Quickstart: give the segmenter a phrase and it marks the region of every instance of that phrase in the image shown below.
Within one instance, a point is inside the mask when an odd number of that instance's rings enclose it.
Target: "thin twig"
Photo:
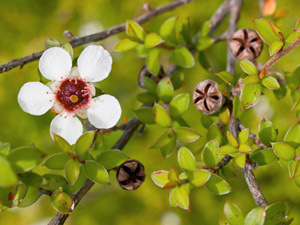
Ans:
[[[102,40],[108,37],[121,32],[125,30],[126,23],[122,23],[124,24],[117,25],[110,28],[101,32],[96,33],[89,35],[72,39],[70,43],[73,47],[77,47],[85,44]],[[159,15],[177,8],[192,1],[193,0],[179,0],[172,2],[161,7],[153,8],[145,14],[141,16],[134,19],[139,24],[143,23]],[[6,72],[10,70],[19,66],[22,67],[26,64],[38,60],[41,56],[43,54],[44,50],[29,55],[22,58],[12,60],[6,63],[7,64],[0,65],[0,73]]]
[[[228,14],[230,7],[230,0],[225,0],[220,6],[214,13],[210,20],[211,21],[209,34],[211,35],[222,21],[227,14]]]

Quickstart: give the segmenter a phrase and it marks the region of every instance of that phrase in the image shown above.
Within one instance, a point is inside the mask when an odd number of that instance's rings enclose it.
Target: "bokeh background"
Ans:
[[[147,174],[146,182],[136,191],[130,192],[120,189],[113,178],[115,174],[111,174],[113,183],[109,186],[95,185],[74,211],[66,223],[77,225],[87,224],[92,225],[100,224],[119,225],[135,224],[156,225],[188,225],[195,224],[216,225],[223,212],[223,206],[226,198],[236,203],[245,214],[253,208],[255,204],[241,173],[237,171],[237,177],[228,180],[234,190],[225,196],[218,196],[211,193],[204,187],[192,190],[191,196],[191,213],[178,208],[170,208],[168,204],[168,190],[163,190],[154,185],[150,178],[150,172],[161,169],[169,169],[173,166],[179,170],[176,160],[176,153],[167,159],[163,158],[158,150],[148,149],[162,131],[157,125],[147,126],[142,136],[136,134],[125,148],[126,153],[133,158],[140,160],[145,166]],[[43,49],[45,38],[52,37],[63,43],[67,41],[63,34],[64,30],[70,30],[75,35],[80,36],[100,31],[133,18],[143,13],[143,4],[149,2],[151,6],[156,7],[172,1],[168,0],[91,0],[85,1],[63,0],[0,0],[0,64],[12,59],[18,58]],[[54,115],[49,112],[39,117],[23,113],[17,102],[17,95],[22,85],[26,82],[39,80],[38,63],[35,62],[0,75],[0,141],[11,143],[12,147],[34,144],[48,154],[57,151],[49,135],[49,126]],[[137,85],[137,75],[146,60],[136,57],[133,51],[124,53],[113,53],[113,66],[110,76],[99,84],[104,91],[119,98],[123,111],[122,118],[132,118],[134,110],[141,105],[136,99],[136,94],[140,91]],[[255,173],[261,188],[269,203],[283,200],[290,203],[290,216],[295,218],[294,224],[300,224],[300,190],[289,178],[288,174],[275,162],[270,165],[258,168]],[[270,119],[279,130],[278,140],[282,140],[287,129],[298,121],[295,112],[289,112],[292,102],[289,96],[280,101],[276,100],[271,92],[267,92],[256,106],[243,115],[242,122],[256,134],[259,121],[264,117]],[[161,23],[170,16],[190,17],[193,34],[199,31],[203,22],[209,19],[213,12],[222,2],[221,0],[205,1],[197,0],[185,6],[157,17],[143,25],[147,30],[157,32]],[[56,213],[46,196],[28,208],[16,208],[6,211],[0,215],[0,224],[11,225],[46,224]],[[291,32],[300,14],[299,0],[278,0],[278,8],[288,10],[287,15],[276,22],[286,35]],[[206,131],[200,123],[201,113],[191,105],[183,117],[204,137],[189,146],[199,161],[203,145],[206,143]],[[197,61],[195,68],[185,70],[186,86],[177,92],[192,91],[197,82],[215,76],[206,72]],[[246,27],[253,28],[252,20],[259,18],[259,10],[258,1],[244,1],[238,28]],[[225,70],[226,43],[222,42],[209,49],[207,53],[215,71]],[[279,61],[274,68],[280,71],[293,71],[300,63],[300,48]],[[117,40],[126,35],[122,32],[99,43],[111,52]],[[106,138],[108,149],[122,133],[116,132]],[[266,46],[258,61],[264,63],[269,58]],[[216,35],[225,31],[227,24],[227,17],[215,33]],[[36,171],[40,173],[54,172],[43,168]],[[75,49],[75,55],[79,55],[84,46]]]

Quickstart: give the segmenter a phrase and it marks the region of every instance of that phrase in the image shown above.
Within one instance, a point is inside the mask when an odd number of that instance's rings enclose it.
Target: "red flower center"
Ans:
[[[65,110],[71,112],[75,112],[79,110],[90,102],[91,97],[88,85],[86,82],[79,78],[72,78],[70,79],[66,79],[62,81],[56,93],[56,98],[57,100]]]

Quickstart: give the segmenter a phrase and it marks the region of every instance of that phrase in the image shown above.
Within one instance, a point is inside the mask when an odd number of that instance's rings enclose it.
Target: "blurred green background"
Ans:
[[[140,160],[145,166],[147,175],[145,183],[136,191],[130,192],[120,189],[113,178],[111,186],[95,185],[74,211],[65,224],[87,224],[92,225],[97,224],[124,225],[128,224],[165,225],[217,224],[223,213],[223,207],[226,197],[236,203],[245,214],[256,205],[240,172],[237,177],[229,180],[233,188],[232,192],[225,196],[217,196],[211,193],[205,187],[192,190],[191,197],[191,213],[178,208],[170,208],[168,204],[168,190],[163,190],[154,185],[150,178],[150,172],[161,169],[169,170],[173,166],[179,170],[176,160],[176,153],[167,159],[163,158],[158,150],[148,149],[162,131],[158,126],[153,125],[146,128],[142,136],[136,134],[124,149],[130,157]],[[75,35],[80,36],[99,31],[133,18],[143,13],[143,4],[149,2],[153,8],[172,1],[168,0],[131,1],[117,0],[91,0],[87,1],[61,0],[0,0],[0,64],[12,59],[18,58],[43,49],[45,39],[50,36],[61,42],[68,41],[63,35],[64,30],[70,30]],[[17,102],[17,95],[21,86],[27,81],[39,81],[38,62],[34,62],[21,69],[17,68],[6,73],[0,74],[0,142],[11,142],[12,147],[35,143],[38,148],[49,153],[57,151],[49,135],[49,126],[54,114],[49,113],[38,117],[27,114],[21,110]],[[123,111],[122,117],[131,118],[134,110],[141,105],[136,99],[136,94],[140,91],[137,85],[137,76],[140,69],[145,63],[144,59],[137,58],[133,52],[113,53],[113,66],[110,76],[99,85],[106,93],[116,96],[120,101]],[[258,168],[255,173],[261,188],[269,203],[283,200],[291,203],[290,215],[295,218],[294,224],[300,224],[300,189],[289,178],[288,174],[275,162],[268,166]],[[243,114],[242,122],[255,133],[261,117],[269,118],[279,130],[278,140],[281,140],[289,127],[297,122],[296,114],[288,110],[293,106],[289,96],[278,102],[271,92],[263,96],[257,106]],[[200,28],[202,23],[210,18],[215,9],[221,4],[222,0],[206,1],[197,0],[189,4],[155,18],[143,25],[147,30],[157,32],[161,23],[167,18],[172,16],[189,17],[194,35]],[[11,225],[46,224],[56,213],[49,203],[48,197],[44,197],[28,208],[16,208],[6,211],[0,215],[0,224]],[[300,13],[299,0],[279,0],[277,8],[288,10],[288,15],[276,22],[286,35],[293,30]],[[204,137],[195,143],[187,145],[195,154],[199,161],[203,145],[206,143],[206,131],[200,123],[201,113],[191,106],[183,118]],[[215,76],[208,73],[197,63],[195,67],[186,71],[186,85],[177,92],[192,91],[197,82]],[[238,26],[253,28],[252,20],[259,18],[258,1],[245,0]],[[215,71],[225,70],[226,54],[226,43],[222,42],[213,46],[207,53]],[[300,62],[300,48],[277,62],[274,68],[281,72],[294,70]],[[123,33],[99,42],[111,52],[118,39],[124,37]],[[120,136],[121,132],[116,132],[107,138],[110,146]],[[257,61],[264,63],[269,58],[266,47]],[[215,33],[220,35],[227,27],[227,17]],[[75,55],[79,55],[84,46],[75,49]],[[54,172],[46,169],[38,169],[39,173]]]

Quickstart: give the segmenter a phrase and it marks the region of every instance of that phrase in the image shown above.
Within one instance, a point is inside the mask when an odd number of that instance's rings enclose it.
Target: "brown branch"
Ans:
[[[73,47],[77,47],[85,44],[102,40],[108,37],[121,32],[125,30],[126,23],[122,23],[124,24],[117,25],[110,28],[101,32],[81,37],[73,37],[70,42]],[[148,12],[141,16],[134,19],[139,24],[143,23],[159,15],[177,8],[183,5],[187,4],[193,0],[178,0],[156,8],[151,8]],[[0,73],[6,72],[10,70],[19,66],[22,67],[26,64],[38,60],[41,56],[43,54],[44,50],[29,55],[22,58],[12,60],[6,63],[7,64],[0,65]]]
[[[230,0],[225,0],[221,5],[214,13],[210,20],[211,21],[209,34],[211,35],[222,21],[223,21],[224,17],[228,14],[230,7]]]
[[[125,146],[134,133],[135,131],[141,123],[136,117],[134,117],[128,122],[124,131],[122,135],[113,147],[114,149],[118,149],[122,150]],[[94,182],[88,179],[87,179],[83,186],[79,189],[80,190],[73,195],[72,194],[72,198],[76,207],[77,205],[86,194],[92,187],[94,184]],[[69,215],[70,214],[65,214],[58,212],[54,217],[49,223],[48,225],[61,225],[65,222]]]

